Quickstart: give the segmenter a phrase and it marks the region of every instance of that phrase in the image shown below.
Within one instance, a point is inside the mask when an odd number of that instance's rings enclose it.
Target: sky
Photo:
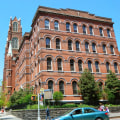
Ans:
[[[120,50],[120,0],[1,0],[0,3],[0,85],[3,78],[4,59],[5,49],[6,42],[7,38],[9,25],[10,19],[11,16],[13,20],[15,16],[19,19],[19,18],[21,19],[22,31],[23,36],[25,32],[30,32],[31,28],[32,21],[38,7],[38,6],[42,6],[60,9],[61,8],[65,9],[67,8],[79,10],[88,12],[97,15],[95,16],[100,16],[104,17],[111,18],[114,23],[114,25],[113,25],[117,43],[119,52]]]

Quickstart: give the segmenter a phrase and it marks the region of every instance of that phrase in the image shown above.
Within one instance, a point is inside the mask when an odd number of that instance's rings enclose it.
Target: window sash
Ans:
[[[68,50],[72,50],[72,41],[68,41]]]
[[[76,42],[76,51],[79,51],[80,50],[79,46],[79,42]]]
[[[73,25],[74,31],[75,32],[77,32],[77,24],[75,24]]]
[[[93,28],[91,26],[89,27],[90,35],[93,35]]]
[[[70,31],[70,24],[68,23],[66,23],[66,31]]]
[[[103,32],[102,28],[99,28],[100,36],[103,36]]]

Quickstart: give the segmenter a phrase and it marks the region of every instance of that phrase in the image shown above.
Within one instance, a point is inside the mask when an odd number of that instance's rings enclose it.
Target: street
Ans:
[[[0,113],[0,120],[23,120],[20,118],[18,118],[14,116],[9,113],[5,113],[7,112],[3,113]],[[109,119],[112,120],[120,120],[120,117],[117,115],[120,114],[120,113],[111,113],[111,117],[112,117],[114,118]],[[113,117],[114,115],[116,118]],[[117,116],[115,116],[115,115],[116,115]]]
[[[23,120],[12,115],[4,113],[0,113],[0,120]]]

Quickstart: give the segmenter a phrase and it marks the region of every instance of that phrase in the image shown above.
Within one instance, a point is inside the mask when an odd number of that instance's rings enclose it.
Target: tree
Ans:
[[[107,79],[105,85],[105,89],[107,93],[109,102],[111,103],[115,103],[119,102],[120,96],[120,80],[117,79],[119,78],[117,78],[115,73],[111,71],[110,70],[108,76],[107,74]]]
[[[98,86],[95,81],[94,78],[94,77],[89,70],[85,69],[80,78],[80,80],[78,84],[80,89],[80,94],[81,92],[84,102],[84,103],[89,104],[98,104],[99,96],[99,90]]]
[[[32,92],[30,89],[26,88],[27,89],[22,90],[24,89],[20,89],[20,90],[16,92],[16,91],[12,94],[9,100],[9,104],[8,104],[10,108],[17,109],[15,108],[19,109],[17,108],[23,108],[27,105],[34,102],[31,100]]]
[[[59,91],[57,91],[53,93],[53,99],[54,99],[57,104],[58,102],[58,101],[63,99],[63,94]]]

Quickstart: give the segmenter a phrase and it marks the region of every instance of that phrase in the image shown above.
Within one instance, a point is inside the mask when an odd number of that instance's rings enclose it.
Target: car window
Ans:
[[[82,109],[78,109],[77,111],[76,109],[73,113],[73,115],[80,114],[82,114]]]
[[[84,113],[89,113],[96,112],[94,110],[90,109],[84,109]]]

